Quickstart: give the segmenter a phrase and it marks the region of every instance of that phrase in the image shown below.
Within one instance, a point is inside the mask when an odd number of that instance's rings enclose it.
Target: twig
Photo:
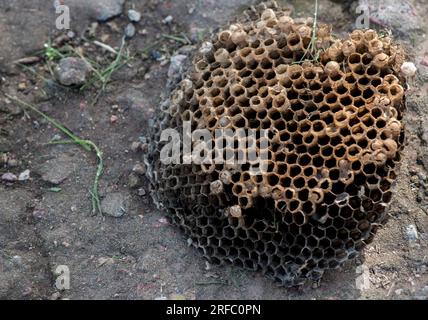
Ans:
[[[118,53],[117,51],[110,46],[101,42],[100,42],[96,40],[92,42],[94,43],[94,44],[112,53],[117,55]]]

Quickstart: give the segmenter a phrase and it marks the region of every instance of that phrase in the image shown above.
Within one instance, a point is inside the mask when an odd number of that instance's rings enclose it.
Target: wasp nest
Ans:
[[[175,89],[156,122],[153,147],[149,159],[152,163],[151,176],[157,200],[170,214],[174,222],[184,230],[193,245],[212,263],[229,263],[252,270],[259,270],[286,286],[299,285],[306,279],[319,280],[325,269],[336,268],[347,260],[354,258],[363,247],[372,240],[377,230],[386,220],[385,207],[391,199],[391,186],[396,177],[395,169],[399,161],[404,135],[401,120],[404,107],[404,90],[397,75],[403,60],[403,52],[387,37],[382,37],[372,30],[356,30],[345,40],[333,39],[328,26],[320,25],[313,34],[313,20],[298,22],[276,7],[265,7],[262,11],[252,10],[246,19],[222,31],[210,42],[205,42],[196,55],[191,72]],[[191,163],[182,155],[179,163],[163,164],[160,154],[165,142],[158,142],[163,129],[175,129],[182,133],[185,121],[190,121],[192,130],[205,129],[212,133],[212,142],[217,142],[214,133],[216,129],[268,130],[267,170],[257,174],[250,173],[250,164]],[[232,155],[246,151],[235,143]],[[257,135],[258,148],[263,137]],[[184,148],[181,139],[176,146]]]

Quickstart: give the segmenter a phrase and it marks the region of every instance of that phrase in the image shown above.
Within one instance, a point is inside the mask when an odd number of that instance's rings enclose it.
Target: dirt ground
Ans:
[[[83,91],[56,85],[48,67],[56,62],[43,59],[24,68],[13,62],[19,59],[38,55],[49,40],[60,42],[68,32],[56,30],[53,0],[0,0],[0,176],[9,173],[19,175],[28,169],[31,178],[10,182],[0,179],[0,299],[416,299],[428,299],[428,96],[428,41],[426,37],[428,6],[424,0],[412,0],[413,14],[403,16],[414,29],[405,33],[393,29],[392,33],[402,42],[418,69],[416,77],[411,80],[407,95],[408,109],[405,118],[407,137],[400,173],[394,188],[394,198],[389,208],[390,220],[359,259],[347,263],[344,268],[327,272],[320,285],[288,290],[277,286],[259,274],[230,267],[211,267],[188,245],[184,236],[165,219],[165,213],[158,211],[150,200],[148,182],[133,172],[134,165],[142,163],[144,148],[137,148],[139,140],[144,146],[146,130],[167,81],[170,57],[188,41],[195,43],[233,18],[256,0],[187,0],[160,1],[126,0],[122,14],[104,23],[96,24],[87,2],[78,0],[64,1],[70,5],[74,37],[67,43],[103,65],[115,59],[101,47],[93,44],[95,39],[117,49],[120,45],[124,29],[129,22],[126,12],[132,7],[142,13],[142,20],[135,24],[137,33],[125,42],[125,48],[133,58],[115,73],[97,101],[98,88],[94,85]],[[22,108],[5,94],[31,103],[81,137],[93,141],[103,151],[105,170],[100,182],[100,193],[104,205],[115,211],[119,203],[120,214],[92,214],[90,190],[95,175],[97,160],[94,154],[75,145],[47,144],[62,134],[42,118]],[[353,29],[357,14],[353,2],[320,0],[319,20],[332,23],[337,34],[345,34]],[[278,1],[293,7],[293,16],[312,16],[314,1]],[[59,291],[55,285],[55,270],[62,264],[70,269],[70,289]],[[377,19],[372,27],[379,27]]]

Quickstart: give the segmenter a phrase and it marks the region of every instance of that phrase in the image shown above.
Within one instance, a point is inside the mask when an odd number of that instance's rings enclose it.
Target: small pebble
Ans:
[[[128,177],[128,186],[133,189],[141,187],[142,183],[140,178],[136,173],[132,172]]]
[[[422,181],[426,181],[427,180],[427,176],[422,172],[418,172],[417,174],[418,178]]]
[[[404,76],[407,77],[411,77],[415,76],[417,69],[413,62],[404,62],[401,67],[401,71]]]
[[[133,168],[133,172],[134,172],[140,175],[144,175],[146,172],[146,168],[144,164],[136,164]]]
[[[141,19],[141,13],[135,10],[132,9],[128,11],[128,17],[131,22],[139,22]]]
[[[19,91],[23,91],[27,89],[27,86],[25,82],[22,82],[18,84],[18,89]]]
[[[131,150],[134,152],[135,152],[139,151],[141,147],[141,143],[137,141],[133,141],[135,142],[132,142],[131,146]]]
[[[18,178],[15,174],[11,173],[6,173],[1,176],[1,178],[2,180],[8,182],[14,182],[18,180]]]
[[[82,59],[78,58],[70,57],[62,58],[55,68],[55,72],[57,80],[64,86],[80,86],[86,83],[88,77],[91,72],[90,67],[87,62]]]
[[[416,226],[413,224],[411,224],[406,227],[406,237],[409,242],[414,242],[419,238]]]
[[[8,157],[6,153],[0,153],[0,165],[5,164],[9,163],[8,162]]]
[[[52,294],[50,298],[50,300],[59,300],[61,298],[61,294],[58,292],[56,292]]]
[[[13,256],[11,260],[12,260],[13,264],[14,264],[18,266],[19,266],[23,264],[23,260],[21,256],[17,255]]]
[[[10,159],[7,161],[7,165],[12,168],[17,166],[18,164],[18,160],[14,159]]]
[[[118,218],[122,217],[127,211],[127,203],[125,195],[124,195],[120,193],[109,193],[111,194],[107,194],[105,198],[103,199],[101,203],[101,207],[102,211],[105,215],[113,217]]]
[[[171,23],[173,21],[173,17],[171,15],[167,16],[165,19],[164,18],[162,22],[165,24]]]
[[[119,118],[115,115],[113,115],[110,117],[110,121],[112,124],[117,123],[118,119]]]
[[[153,50],[150,52],[150,56],[153,60],[158,61],[162,58],[162,54],[158,51],[157,50]]]
[[[24,171],[19,174],[18,180],[21,181],[27,181],[30,177],[30,169],[29,171],[28,169]]]
[[[125,36],[129,38],[135,37],[134,36],[136,32],[136,29],[134,25],[131,23],[130,23],[126,26],[125,31]]]
[[[145,196],[146,194],[146,192],[144,188],[140,188],[139,190],[138,188],[138,195],[141,196]]]

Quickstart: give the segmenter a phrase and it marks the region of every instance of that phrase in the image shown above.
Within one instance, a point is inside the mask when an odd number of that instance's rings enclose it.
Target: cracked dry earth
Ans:
[[[54,86],[48,71],[41,77],[14,64],[17,59],[35,55],[49,39],[57,39],[63,34],[54,28],[55,14],[51,0],[0,1],[0,156],[0,176],[10,173],[18,175],[26,170],[30,170],[30,179],[23,181],[0,181],[0,298],[7,299],[330,299],[427,299],[428,291],[428,204],[428,115],[428,47],[426,37],[428,25],[421,17],[428,15],[428,7],[424,1],[395,1],[396,5],[411,3],[412,13],[403,13],[403,27],[391,25],[392,33],[404,46],[418,69],[416,77],[410,80],[405,121],[407,138],[400,171],[389,210],[390,219],[359,259],[347,263],[344,268],[327,272],[319,286],[287,290],[279,287],[259,274],[234,268],[209,266],[187,243],[186,239],[150,201],[148,181],[132,172],[136,164],[142,162],[143,152],[134,142],[144,138],[150,117],[158,106],[162,89],[166,85],[171,56],[178,50],[185,54],[190,50],[181,43],[161,35],[185,33],[193,43],[226,23],[256,1],[235,0],[231,1],[125,1],[123,13],[107,22],[94,25],[96,17],[84,1],[69,0],[72,16],[71,27],[76,35],[73,44],[84,48],[95,57],[105,55],[101,48],[86,44],[83,31],[89,27],[93,39],[118,48],[123,31],[128,23],[127,10],[133,8],[142,13],[142,20],[135,24],[137,32],[125,45],[134,58],[113,75],[112,80],[97,102],[91,105],[97,89],[81,91]],[[41,118],[25,111],[6,98],[5,94],[20,97],[61,122],[75,133],[96,143],[104,153],[105,171],[99,185],[105,215],[92,215],[89,191],[96,169],[96,156],[74,145],[48,145],[49,141],[59,135],[58,131]],[[320,0],[319,15],[321,22],[334,23],[334,32],[341,36],[353,30],[356,1],[336,2]],[[55,286],[55,268],[64,264],[70,269],[70,290],[58,291]],[[294,17],[313,15],[313,1],[279,1],[292,7]],[[392,13],[379,7],[371,27],[389,23]],[[44,70],[44,60],[30,66],[39,72]]]

